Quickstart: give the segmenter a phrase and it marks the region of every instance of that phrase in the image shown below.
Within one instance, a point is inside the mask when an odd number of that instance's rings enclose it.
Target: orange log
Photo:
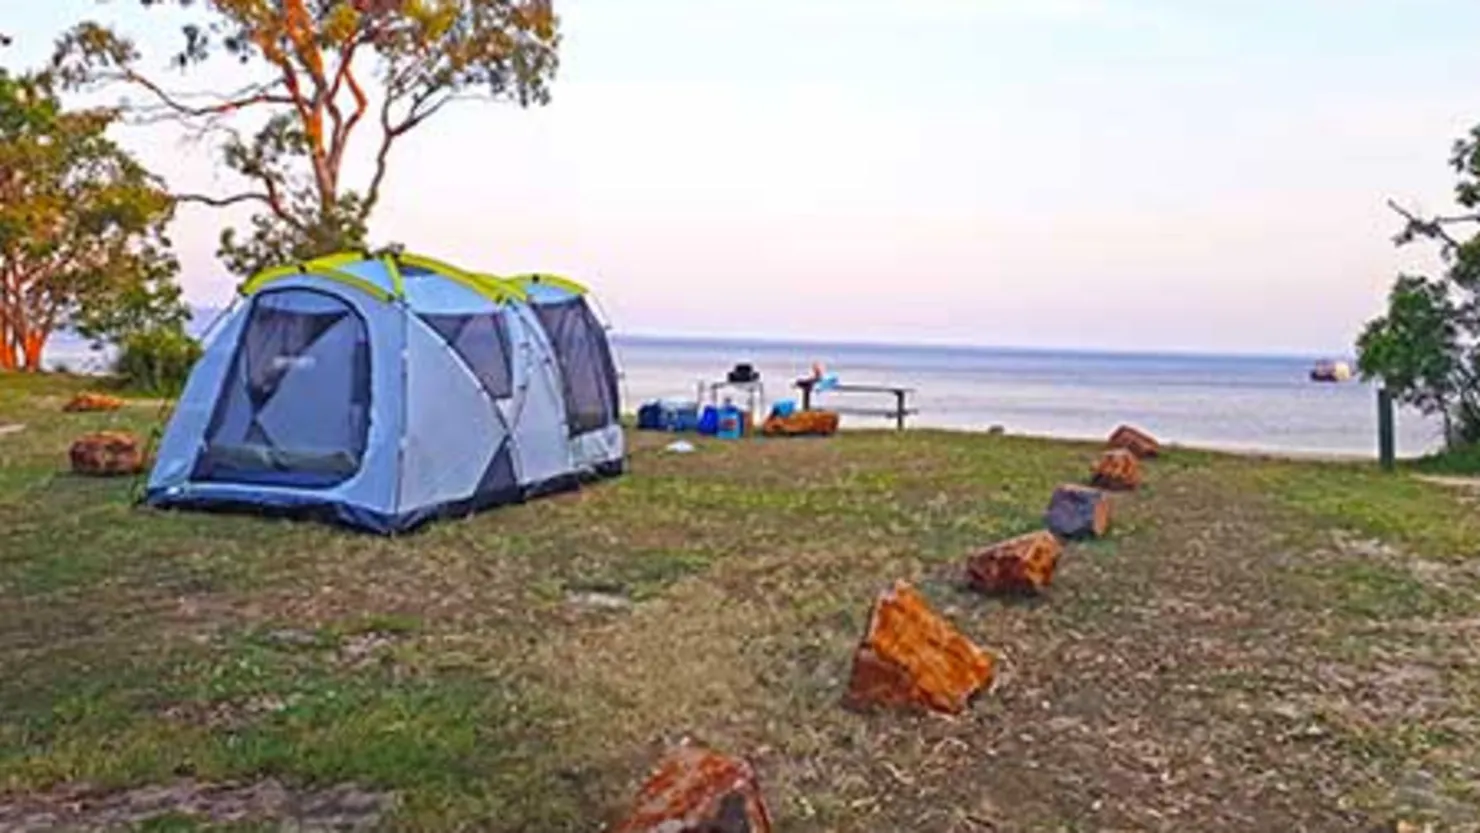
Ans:
[[[1104,453],[1093,470],[1091,484],[1097,488],[1113,491],[1133,491],[1139,488],[1142,482],[1142,473],[1139,459],[1130,451],[1123,449],[1114,449]]]
[[[1130,425],[1122,425],[1115,430],[1110,437],[1107,444],[1110,449],[1124,449],[1129,451],[1139,458],[1154,458],[1160,455],[1160,443],[1148,434]]]
[[[1063,547],[1051,531],[1040,531],[1001,542],[970,556],[967,561],[966,572],[969,586],[978,591],[991,594],[1035,594],[1043,592],[1051,583]]]
[[[971,698],[993,679],[994,660],[927,605],[925,599],[909,583],[901,581],[879,597],[872,612],[867,632],[857,648],[848,690],[844,698],[844,705],[858,710],[871,706],[919,708],[956,714],[966,709]]]
[[[614,833],[650,833],[715,831],[719,833],[770,833],[772,824],[753,769],[746,761],[725,756],[711,750],[691,745],[680,745],[669,752],[640,790],[629,816],[615,829]]]

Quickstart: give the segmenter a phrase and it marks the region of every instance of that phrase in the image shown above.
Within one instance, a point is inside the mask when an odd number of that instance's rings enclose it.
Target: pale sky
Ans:
[[[399,149],[374,230],[379,238],[491,272],[560,271],[594,285],[618,330],[634,333],[1235,352],[1345,352],[1400,268],[1430,267],[1431,256],[1392,248],[1398,224],[1385,199],[1437,211],[1451,206],[1450,143],[1480,119],[1480,3],[1458,0],[556,0],[567,37],[551,106],[537,110],[473,103],[442,113]],[[0,27],[18,40],[0,56],[8,67],[39,62],[66,23],[98,9],[141,38],[161,65],[177,36],[164,17],[142,17],[131,3],[0,0]],[[234,286],[212,257],[224,214],[190,207],[174,229],[192,301],[220,304]],[[199,190],[212,185],[209,157],[157,128],[126,137],[174,186]]]

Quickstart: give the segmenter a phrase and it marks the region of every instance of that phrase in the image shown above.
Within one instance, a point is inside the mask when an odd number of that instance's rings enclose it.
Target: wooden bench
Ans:
[[[918,414],[918,410],[908,406],[908,397],[914,393],[914,389],[894,386],[836,384],[820,392],[888,394],[894,396],[894,408],[831,407],[826,409],[837,413],[891,418],[895,421],[897,430],[904,430],[907,416]],[[796,380],[795,385],[802,393],[802,410],[811,410],[812,399],[817,380],[811,379]]]

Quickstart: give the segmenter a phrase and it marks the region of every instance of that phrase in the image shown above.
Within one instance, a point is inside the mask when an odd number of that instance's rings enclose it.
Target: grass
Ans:
[[[1447,449],[1422,457],[1407,464],[1411,470],[1432,475],[1466,477],[1480,475],[1480,444],[1472,444]]]
[[[89,481],[64,474],[66,444],[81,431],[111,426],[148,434],[160,403],[137,399],[117,414],[61,415],[75,379],[0,376],[0,423],[26,424],[0,448],[0,825],[85,789],[93,802],[138,803],[147,789],[281,784],[290,807],[356,804],[329,791],[353,784],[385,829],[590,830],[617,816],[662,746],[687,733],[756,761],[780,831],[1168,829],[1345,831],[1405,817],[1475,831],[1480,804],[1479,526],[1467,494],[1362,466],[1252,460],[1177,449],[1151,467],[1144,491],[1118,500],[1112,538],[1069,548],[1050,597],[1032,602],[981,600],[956,586],[957,563],[973,547],[1035,528],[1054,484],[1085,478],[1092,445],[923,431],[849,434],[826,440],[700,442],[694,455],[663,454],[664,437],[636,434],[630,477],[388,540],[284,521],[132,509],[129,480]],[[837,705],[872,597],[896,578],[912,578],[961,629],[1003,659],[999,687],[958,720],[848,713]],[[167,801],[118,829],[265,829],[289,810],[231,815],[217,798]],[[571,604],[572,593],[622,594],[631,604],[615,611]]]

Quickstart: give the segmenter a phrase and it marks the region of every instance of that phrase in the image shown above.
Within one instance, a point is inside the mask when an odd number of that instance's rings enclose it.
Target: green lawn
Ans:
[[[1117,501],[1115,534],[1101,543],[1070,546],[1050,596],[1035,602],[982,600],[956,587],[958,563],[970,548],[1035,528],[1054,484],[1086,477],[1093,445],[924,431],[852,433],[826,440],[700,442],[694,455],[663,454],[664,437],[635,434],[631,475],[583,491],[482,514],[392,541],[288,521],[132,509],[130,480],[84,480],[65,473],[67,443],[80,432],[107,426],[149,433],[160,403],[136,402],[115,415],[61,414],[74,380],[0,376],[0,422],[28,426],[0,440],[0,829],[21,829],[48,813],[135,830],[272,829],[288,815],[399,830],[588,831],[617,816],[662,747],[685,733],[755,760],[780,831],[1365,830],[1400,819],[1480,831],[1480,522],[1471,494],[1354,465],[1272,462],[1178,450],[1152,465],[1144,491]],[[852,714],[837,705],[872,597],[898,577],[910,578],[969,635],[1003,659],[999,685],[960,719]],[[620,593],[632,605],[614,610],[572,602],[584,592]]]

